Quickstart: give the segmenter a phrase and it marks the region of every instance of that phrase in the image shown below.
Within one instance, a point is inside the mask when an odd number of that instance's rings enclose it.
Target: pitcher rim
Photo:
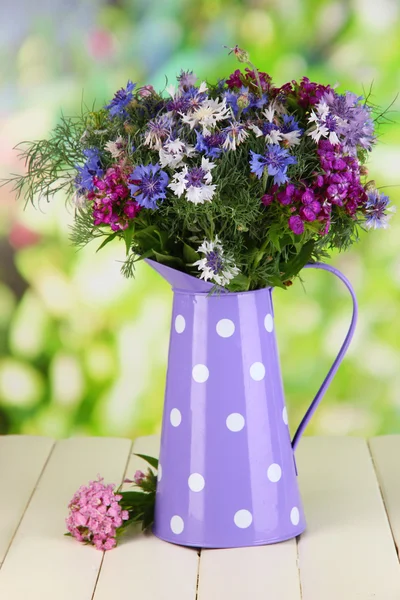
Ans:
[[[274,288],[273,286],[269,286],[264,288],[253,290],[242,291],[234,292],[230,292],[224,288],[221,288],[212,293],[212,290],[203,292],[192,290],[187,290],[179,288],[172,287],[173,294],[179,294],[183,295],[196,296],[225,297],[230,297],[243,295],[250,294],[254,294],[263,292],[267,292],[271,293]]]

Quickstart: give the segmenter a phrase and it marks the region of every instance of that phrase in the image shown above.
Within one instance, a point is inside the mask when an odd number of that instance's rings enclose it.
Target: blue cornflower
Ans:
[[[123,88],[117,91],[110,103],[104,106],[108,110],[111,117],[119,116],[122,117],[126,117],[127,115],[126,107],[127,107],[133,98],[133,91],[137,84],[129,80],[125,89]]]
[[[161,170],[159,165],[150,164],[145,166],[141,165],[135,168],[130,177],[130,183],[128,186],[137,203],[142,207],[154,210],[158,208],[157,203],[158,200],[164,200],[166,196],[165,192],[169,179],[168,175],[165,171]]]
[[[252,173],[256,174],[259,179],[263,176],[264,169],[267,168],[268,175],[273,177],[274,184],[281,185],[289,180],[287,173],[287,169],[289,165],[297,163],[297,159],[289,154],[288,150],[285,149],[276,144],[272,144],[267,146],[264,154],[262,155],[250,151],[251,157],[250,164]]]
[[[367,192],[368,199],[365,206],[366,212],[366,220],[365,224],[367,229],[376,229],[381,228],[386,229],[388,226],[388,222],[391,215],[390,213],[395,211],[395,207],[388,207],[390,201],[388,196],[386,196],[382,191],[381,193],[376,189]]]
[[[261,97],[251,92],[246,86],[242,86],[238,92],[226,91],[224,95],[227,105],[231,107],[235,117],[238,115],[240,109],[243,114],[254,108],[261,109],[267,102],[267,97],[264,93]]]
[[[202,152],[207,156],[211,158],[218,158],[222,152],[222,147],[225,141],[226,137],[225,133],[219,132],[205,136],[200,133],[196,131],[197,141],[195,148],[197,151]]]
[[[101,178],[104,173],[101,164],[99,152],[98,148],[90,148],[83,151],[83,154],[86,156],[87,160],[83,166],[75,165],[76,170],[77,168],[78,174],[75,179],[75,185],[80,194],[86,191],[92,191],[94,186],[93,181],[94,176]]]
[[[300,127],[298,121],[297,122],[293,115],[289,115],[285,114],[283,116],[283,124],[280,128],[281,132],[284,133],[289,133],[294,131],[298,131],[302,134],[304,130]]]

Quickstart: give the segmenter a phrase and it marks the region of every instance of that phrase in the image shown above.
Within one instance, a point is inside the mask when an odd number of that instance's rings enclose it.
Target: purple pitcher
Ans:
[[[292,441],[290,437],[274,328],[272,288],[236,293],[223,292],[210,294],[211,284],[152,261],[147,262],[173,286],[174,296],[156,502],[154,532],[161,539],[182,545],[209,548],[239,547],[275,543],[297,536],[304,531],[306,525],[297,482],[294,451],[302,433],[337,370],[353,335],[357,316],[357,305],[353,290],[347,279],[334,268],[318,263],[306,266],[330,271],[342,280],[349,290],[353,300],[353,316],[348,334],[330,371],[304,417]]]

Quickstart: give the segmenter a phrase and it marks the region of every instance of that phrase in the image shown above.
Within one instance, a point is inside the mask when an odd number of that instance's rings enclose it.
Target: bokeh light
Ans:
[[[45,137],[61,115],[79,111],[82,102],[102,104],[129,79],[162,88],[184,68],[210,80],[229,75],[238,66],[222,46],[244,45],[250,52],[253,61],[280,83],[303,75],[366,95],[373,83],[371,101],[385,109],[394,100],[393,111],[400,109],[396,96],[400,88],[400,10],[397,0],[235,0],[164,0],[86,0],[3,1],[0,28],[0,178],[23,169],[13,148],[19,141]],[[16,204],[10,188],[0,188],[0,433],[17,432],[63,437],[71,434],[129,436],[152,433],[160,429],[172,295],[166,283],[143,264],[138,265],[135,280],[123,280],[119,270],[124,257],[124,245],[108,246],[98,254],[94,245],[77,252],[67,239],[73,216],[61,196],[37,209]],[[354,342],[308,431],[312,433],[368,435],[398,431],[400,426],[400,224],[395,215],[389,230],[368,233],[346,254],[334,256],[331,261],[353,281],[360,305],[360,319]],[[344,288],[327,273],[309,272],[288,291],[274,291],[278,342],[292,430],[300,420],[337,353],[350,321],[351,304]],[[395,205],[399,203],[400,126],[397,113],[392,112],[393,123],[382,128],[380,143],[371,156],[369,176],[388,191]]]

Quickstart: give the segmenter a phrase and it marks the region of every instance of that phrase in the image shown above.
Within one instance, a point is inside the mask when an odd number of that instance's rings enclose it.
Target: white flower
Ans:
[[[172,121],[166,114],[153,120],[149,121],[146,132],[146,136],[144,142],[144,144],[148,146],[152,149],[161,150],[163,142],[168,138],[171,132]]]
[[[321,137],[328,138],[333,145],[339,144],[339,139],[336,132],[338,124],[338,118],[330,112],[329,107],[325,101],[320,101],[316,106],[316,112],[312,109],[308,122],[313,125],[312,129],[308,131],[308,135],[312,137],[317,144]]]
[[[235,151],[237,146],[245,140],[249,135],[246,129],[245,125],[239,123],[235,121],[231,121],[228,127],[224,128],[223,132],[226,136],[225,140],[222,147],[226,150],[231,150]]]
[[[196,152],[194,147],[191,145],[181,141],[178,137],[174,140],[168,140],[160,150],[159,153],[159,161],[162,167],[168,166],[173,169],[182,166],[183,160],[186,157],[190,157]]]
[[[301,132],[300,130],[295,130],[290,132],[281,134],[283,140],[285,140],[285,146],[287,147],[291,147],[300,144]]]
[[[263,112],[262,114],[264,115],[269,122],[273,122],[274,117],[275,113],[275,103],[271,103]]]
[[[223,120],[229,117],[230,113],[229,109],[226,105],[226,101],[224,98],[221,102],[217,99],[205,99],[198,108],[186,115],[180,113],[182,117],[182,121],[187,124],[193,129],[195,126],[200,125],[203,127],[203,135],[209,135],[211,129],[213,129],[218,121]]]
[[[108,141],[105,145],[105,150],[106,150],[111,154],[113,158],[118,158],[124,153],[125,147],[125,142],[121,135],[114,141]]]
[[[256,137],[261,137],[263,134],[260,128],[254,124],[253,123],[249,125],[248,124],[248,129],[252,130],[255,133]]]
[[[228,284],[240,272],[230,257],[224,256],[224,251],[221,243],[217,235],[214,241],[208,241],[206,240],[199,246],[198,251],[206,256],[192,264],[197,267],[201,272],[200,278],[206,281],[211,280],[217,284],[223,286]]]
[[[180,172],[176,172],[173,177],[173,181],[167,186],[174,192],[177,197],[181,197],[185,192],[187,200],[196,204],[201,204],[207,201],[211,201],[217,185],[212,184],[212,178],[211,171],[216,165],[203,156],[201,167],[193,167],[189,169],[186,164]]]
[[[265,140],[267,144],[279,144],[279,142],[283,140],[283,135],[279,129],[273,129],[265,136]]]
[[[78,209],[81,209],[85,207],[87,202],[87,198],[85,194],[82,194],[77,191],[75,191],[71,199],[72,204]]]
[[[179,90],[177,93],[176,87],[172,84],[171,84],[166,87],[167,94],[168,93],[173,99],[178,92],[179,94]]]

